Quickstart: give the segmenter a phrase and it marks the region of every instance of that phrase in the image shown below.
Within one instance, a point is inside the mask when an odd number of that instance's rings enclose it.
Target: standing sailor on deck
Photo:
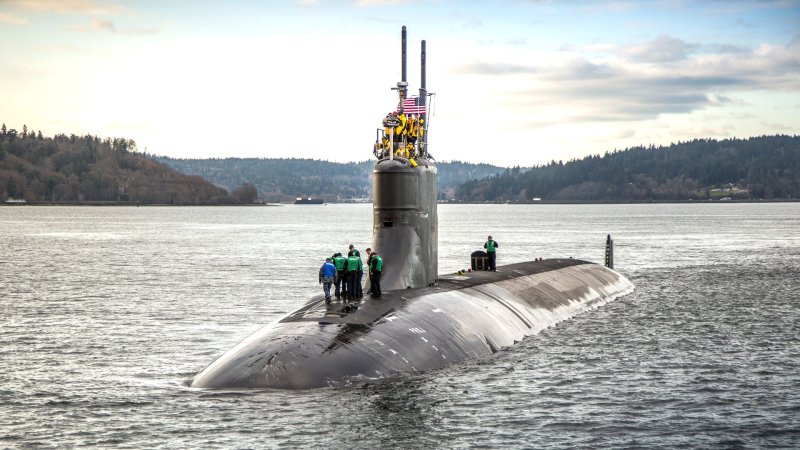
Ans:
[[[346,274],[347,292],[345,296],[347,300],[355,300],[357,297],[357,292],[356,283],[358,279],[358,271],[360,264],[360,257],[350,252],[350,253],[347,259]]]
[[[371,295],[373,298],[377,298],[381,297],[380,279],[382,272],[382,258],[375,252],[371,252],[368,265],[369,269],[371,289]]]
[[[346,297],[347,287],[345,279],[346,267],[346,263],[347,261],[345,257],[343,257],[341,253],[335,253],[332,258],[334,264],[336,269],[335,290],[335,297],[339,300],[342,295]]]
[[[490,234],[487,241],[484,245],[488,255],[489,261],[489,270],[496,271],[496,248],[500,247],[497,242],[493,240]]]
[[[331,258],[326,258],[325,262],[322,265],[319,270],[319,283],[323,284],[323,288],[325,297],[326,304],[331,302],[331,287],[335,280],[336,276],[336,269],[335,265],[331,262]]]

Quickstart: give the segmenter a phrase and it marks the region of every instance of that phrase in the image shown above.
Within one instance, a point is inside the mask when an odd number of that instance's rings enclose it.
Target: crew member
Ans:
[[[360,257],[360,252],[351,244],[349,248],[348,258],[353,255],[358,257],[358,267],[356,276],[355,289],[355,298],[362,298],[363,296],[362,280],[363,276],[363,263]]]
[[[332,258],[334,264],[336,269],[335,290],[335,295],[338,301],[343,294],[346,298],[347,286],[345,281],[346,265],[347,259],[343,257],[341,253],[335,253]]]
[[[423,138],[424,136],[425,130],[424,126],[425,120],[421,115],[418,120],[416,137],[419,141],[419,145],[415,145],[419,150],[420,156],[424,156],[425,151],[424,144],[425,142]]]
[[[489,263],[489,270],[496,271],[496,249],[500,246],[497,242],[493,240],[490,234],[487,241],[484,246],[488,255]]]
[[[408,118],[402,111],[398,113],[397,118],[401,123],[395,129],[395,142],[402,142],[407,135],[408,127]]]
[[[369,284],[369,288],[367,294],[372,294],[371,269],[370,271],[373,256],[372,255],[372,249],[370,248],[366,248],[365,251],[368,256],[366,263],[367,269],[368,267],[368,272],[367,272],[370,276]]]
[[[409,120],[408,129],[408,141],[415,144],[418,136],[419,128],[419,122],[416,116],[412,116]]]
[[[394,141],[398,141],[399,126],[397,127],[392,127],[386,126],[384,129],[384,135],[388,142],[389,137],[393,137]],[[386,118],[393,118],[399,120],[397,112],[392,112],[387,114]]]
[[[358,271],[360,263],[360,257],[355,254],[351,251],[347,259],[346,274],[345,276],[348,287],[347,292],[346,299],[355,301],[357,292],[356,284],[358,277]]]
[[[381,157],[387,157],[389,154],[391,146],[390,143],[388,135],[384,135],[382,139],[382,147],[383,151],[382,152]]]
[[[336,266],[332,263],[331,258],[326,258],[325,262],[322,265],[319,270],[319,283],[323,284],[323,288],[325,296],[325,303],[331,303],[331,286],[334,282],[336,278]]]
[[[371,252],[369,260],[369,266],[371,296],[374,298],[379,298],[381,294],[380,280],[382,272],[382,258],[375,252]]]
[[[356,294],[359,299],[363,297],[363,288],[362,281],[364,272],[363,269],[363,261],[358,254],[358,261],[356,287]]]

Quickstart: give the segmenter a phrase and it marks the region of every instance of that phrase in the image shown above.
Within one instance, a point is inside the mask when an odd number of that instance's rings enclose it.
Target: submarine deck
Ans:
[[[487,283],[502,281],[524,276],[547,272],[581,264],[592,264],[586,261],[573,259],[549,259],[545,260],[522,262],[498,267],[496,272],[484,271],[477,271],[441,276],[435,286],[383,292],[381,298],[372,298],[366,297],[359,302],[354,302],[358,309],[348,312],[344,311],[344,302],[335,301],[330,304],[326,304],[322,295],[316,296],[304,306],[280,321],[281,323],[296,322],[317,322],[322,324],[331,323],[362,325],[372,324],[389,315],[394,311],[417,298],[425,295],[468,288]]]

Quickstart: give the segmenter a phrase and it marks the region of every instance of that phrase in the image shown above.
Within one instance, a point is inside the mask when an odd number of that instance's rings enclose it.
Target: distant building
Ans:
[[[296,201],[293,203],[297,205],[320,204],[324,204],[324,200],[320,198],[313,198],[304,196],[302,197],[297,197]]]
[[[10,197],[3,203],[13,205],[23,205],[28,203],[25,199],[15,199],[11,197]]]

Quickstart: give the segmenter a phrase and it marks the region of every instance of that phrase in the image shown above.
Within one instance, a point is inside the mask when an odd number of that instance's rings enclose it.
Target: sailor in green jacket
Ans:
[[[382,273],[382,258],[375,252],[370,253],[369,266],[370,280],[371,288],[370,288],[372,297],[377,298],[381,296],[380,278]]]
[[[489,270],[496,271],[496,248],[500,247],[497,242],[493,240],[490,234],[487,241],[484,245],[488,255],[489,261]]]
[[[361,261],[360,257],[352,253],[347,259],[346,273],[345,277],[347,284],[347,291],[345,298],[349,300],[355,300],[357,292],[356,283],[358,276],[358,272]]]
[[[348,257],[354,255],[358,257],[358,266],[355,284],[355,291],[354,293],[356,298],[362,298],[363,296],[362,284],[363,272],[363,265],[362,261],[360,257],[360,252],[356,249],[355,249],[353,244],[350,244],[349,249]]]
[[[336,253],[332,256],[332,260],[334,264],[336,269],[335,290],[335,297],[339,300],[342,295],[347,296],[347,285],[345,279],[345,272],[347,260],[341,253]]]

